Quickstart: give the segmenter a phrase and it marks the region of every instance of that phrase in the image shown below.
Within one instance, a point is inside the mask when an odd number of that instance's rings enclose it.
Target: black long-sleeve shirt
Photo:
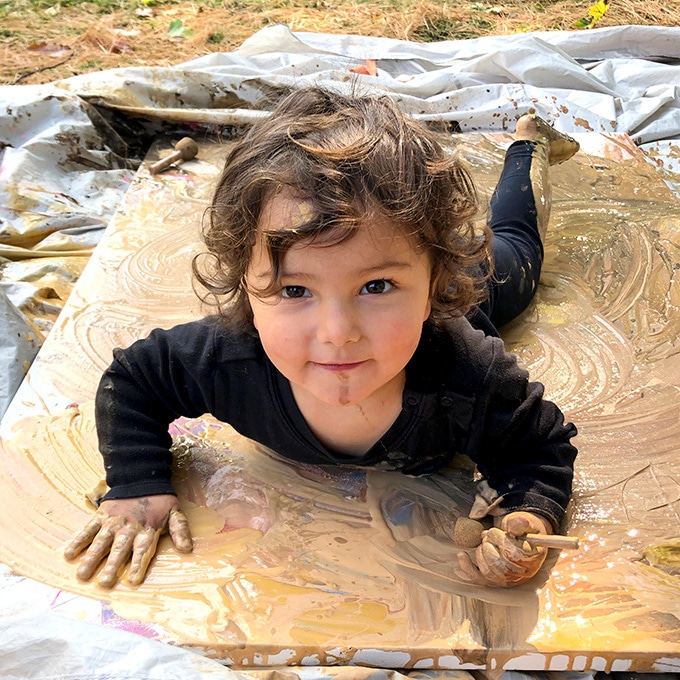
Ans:
[[[178,416],[197,417],[207,412],[283,456],[305,463],[368,466],[416,475],[434,472],[450,462],[456,452],[470,456],[491,486],[503,497],[502,508],[527,510],[547,517],[558,530],[570,497],[576,449],[569,443],[576,431],[554,404],[543,399],[543,385],[529,382],[527,374],[505,350],[501,340],[474,329],[465,318],[451,320],[443,331],[425,323],[419,346],[407,367],[402,411],[385,435],[364,456],[348,456],[328,450],[311,432],[297,406],[289,384],[268,359],[257,337],[228,331],[213,318],[154,332],[124,350],[114,349],[114,360],[103,376],[97,393],[96,412],[99,441],[110,489],[106,499],[172,493],[169,424]]]

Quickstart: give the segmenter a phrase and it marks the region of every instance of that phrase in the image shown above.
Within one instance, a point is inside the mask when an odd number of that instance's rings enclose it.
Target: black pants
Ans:
[[[527,307],[534,295],[538,285],[544,253],[538,226],[536,205],[530,177],[533,143],[526,141],[516,141],[508,148],[502,173],[490,203],[488,223],[494,235],[493,244],[494,272],[487,282],[489,297],[479,308],[497,329],[517,317]]]

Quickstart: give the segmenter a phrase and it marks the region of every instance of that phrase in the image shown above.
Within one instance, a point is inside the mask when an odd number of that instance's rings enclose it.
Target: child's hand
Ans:
[[[521,539],[526,533],[552,533],[552,526],[541,517],[527,512],[514,512],[497,518],[498,526],[483,532],[482,543],[476,548],[473,561],[468,553],[462,552],[458,554],[459,573],[467,580],[479,584],[506,587],[515,586],[528,580],[536,574],[545,560],[547,553],[547,547],[533,547]]]
[[[166,526],[177,550],[186,553],[192,551],[192,541],[188,523],[176,497],[172,495],[156,495],[135,498],[104,501],[88,524],[74,538],[64,552],[65,558],[71,560],[88,548],[77,571],[77,577],[82,580],[89,580],[99,564],[108,554],[108,558],[97,580],[102,587],[109,588],[114,586],[126,564],[130,562],[127,579],[132,586],[142,583],[149,564],[155,553],[159,537]]]

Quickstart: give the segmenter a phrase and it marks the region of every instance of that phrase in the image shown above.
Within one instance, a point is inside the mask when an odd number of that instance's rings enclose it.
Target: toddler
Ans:
[[[204,234],[207,252],[194,261],[194,275],[218,304],[218,314],[168,330],[156,330],[127,349],[114,349],[114,360],[102,378],[96,397],[97,429],[109,490],[92,520],[65,551],[69,560],[87,548],[76,574],[88,580],[106,557],[97,582],[111,588],[128,562],[128,582],[141,583],[162,531],[167,529],[178,551],[192,550],[191,534],[172,487],[169,424],[179,416],[196,417],[208,413],[284,456],[302,463],[369,467],[418,475],[431,474],[450,463],[456,453],[468,455],[476,464],[481,486],[474,514],[494,514],[496,527],[487,531],[472,560],[465,551],[452,556],[452,570],[472,582],[509,587],[533,577],[545,559],[546,548],[531,548],[520,537],[529,532],[559,532],[571,492],[575,429],[506,351],[495,329],[521,313],[535,293],[543,255],[540,213],[547,207],[532,191],[532,174],[574,153],[579,146],[533,116],[521,117],[490,207],[489,227],[475,229],[470,222],[479,208],[472,181],[455,154],[445,153],[429,131],[399,111],[388,97],[345,95],[311,87],[288,96],[267,120],[255,124],[229,154],[215,193]]]

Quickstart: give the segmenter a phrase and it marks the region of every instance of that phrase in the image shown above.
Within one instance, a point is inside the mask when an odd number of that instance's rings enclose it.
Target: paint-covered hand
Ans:
[[[184,553],[192,551],[192,541],[188,523],[174,494],[103,501],[94,516],[65,549],[64,556],[70,561],[87,548],[76,573],[80,580],[89,580],[103,559],[108,558],[96,581],[104,588],[114,587],[129,561],[127,580],[131,585],[138,585],[143,581],[149,564],[155,553],[160,534],[167,528],[177,550]]]
[[[472,558],[468,553],[462,552],[458,554],[458,565],[457,573],[463,578],[476,584],[507,587],[518,585],[533,577],[542,566],[547,554],[547,548],[532,546],[521,538],[528,533],[552,533],[552,527],[548,521],[536,515],[526,512],[513,512],[496,519],[496,526],[482,533],[482,542],[476,549]]]

